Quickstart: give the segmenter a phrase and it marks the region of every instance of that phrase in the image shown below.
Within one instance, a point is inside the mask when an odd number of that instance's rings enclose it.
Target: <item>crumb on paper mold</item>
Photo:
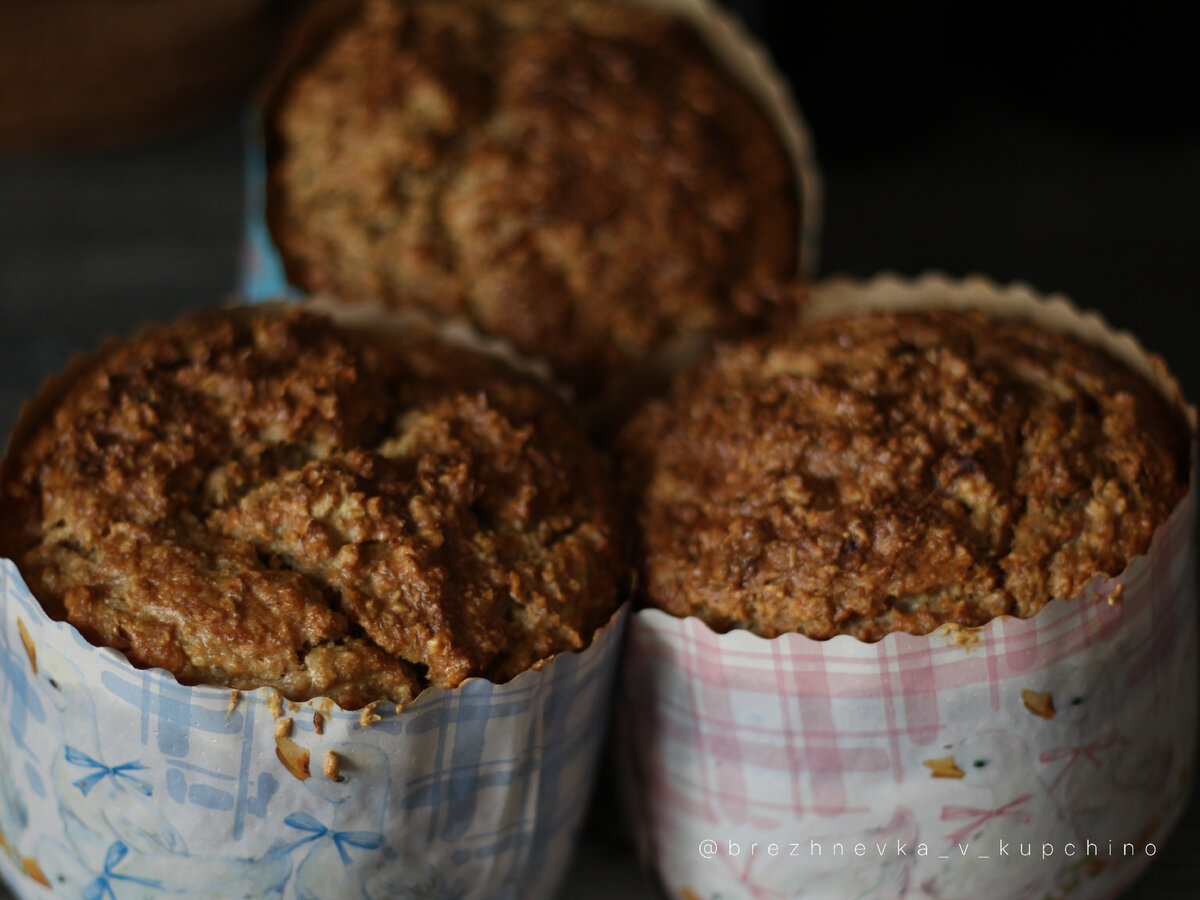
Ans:
[[[1023,689],[1021,693],[1023,704],[1030,713],[1045,719],[1051,719],[1055,716],[1056,712],[1051,692],[1045,692]]]
[[[1097,591],[1095,600],[1098,602],[1103,601],[1110,606],[1115,606],[1119,604],[1123,595],[1125,586],[1124,582],[1116,583],[1108,582],[1108,586]]]
[[[323,763],[322,771],[326,778],[335,781],[340,781],[344,780],[341,774],[341,762],[339,757],[333,750],[329,750],[325,755]]]
[[[275,721],[274,732],[276,738],[287,737],[291,735],[294,721],[290,718],[282,718]]]
[[[318,735],[322,735],[324,731],[324,718],[319,711],[314,711],[313,716],[313,724],[314,732]]]
[[[294,714],[301,712],[301,704],[297,702],[288,700],[286,704],[286,707],[289,713]]]
[[[29,877],[48,888],[53,887],[44,873],[36,859],[32,857],[22,857],[21,860],[23,870]]]
[[[276,734],[276,748],[277,756],[290,773],[301,781],[310,778],[309,766],[311,753],[289,737]]]
[[[969,653],[981,640],[977,629],[963,626],[958,623],[948,622],[941,625],[941,634],[946,640],[948,646],[959,646]]]
[[[364,707],[360,713],[359,722],[362,727],[369,727],[378,722],[382,721],[382,717],[375,712],[379,702],[372,702]]]
[[[37,675],[36,648],[35,643],[21,618],[17,616],[17,625],[21,640],[28,655],[33,673]]]
[[[241,692],[237,690],[230,691],[229,703],[227,709],[226,716],[227,720],[236,710],[240,702],[241,696]]]
[[[965,774],[961,768],[957,766],[953,756],[947,756],[940,758],[932,759],[923,761],[923,764],[930,769],[932,778],[963,778]]]
[[[283,699],[282,695],[275,691],[271,691],[269,695],[268,704],[268,708],[273,718],[278,719],[283,715]]]

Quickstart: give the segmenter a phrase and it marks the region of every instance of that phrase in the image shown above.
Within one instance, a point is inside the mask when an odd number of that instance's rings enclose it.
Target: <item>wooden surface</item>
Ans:
[[[1059,122],[993,106],[957,116],[880,149],[827,160],[827,221],[823,270],[867,276],[883,268],[914,275],[931,266],[959,275],[981,270],[1000,280],[1025,279],[1044,291],[1064,291],[1083,305],[1099,308],[1115,325],[1133,329],[1177,370],[1191,399],[1200,397],[1196,214],[1200,207],[1200,134],[1137,142],[1074,129]],[[241,193],[240,116],[234,111],[186,135],[136,149],[70,158],[0,157],[0,435],[7,435],[22,400],[75,351],[91,348],[107,333],[127,333],[144,320],[165,319],[219,301],[232,289],[239,250]],[[1200,809],[1193,797],[1182,826],[1128,900],[1200,897]],[[573,872],[564,898],[653,898],[653,890],[628,857],[591,842]]]

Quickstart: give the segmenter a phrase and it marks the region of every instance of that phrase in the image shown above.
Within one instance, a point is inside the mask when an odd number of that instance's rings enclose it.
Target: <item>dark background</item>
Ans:
[[[958,276],[982,272],[999,281],[1025,280],[1042,292],[1062,292],[1137,335],[1171,364],[1192,400],[1200,396],[1200,354],[1195,269],[1200,250],[1200,103],[1195,16],[1179,8],[1054,20],[1045,7],[973,4],[811,7],[766,0],[744,0],[740,9],[771,45],[810,122],[826,184],[822,273],[867,276],[884,269],[912,276],[933,268]],[[223,112],[188,129],[133,146],[50,155],[0,153],[0,439],[9,432],[21,402],[74,352],[93,347],[101,337],[221,301],[232,291],[238,261],[241,211],[241,98],[232,98]],[[1193,801],[1182,827],[1130,899],[1200,897],[1200,807]],[[597,872],[610,862],[591,854]]]

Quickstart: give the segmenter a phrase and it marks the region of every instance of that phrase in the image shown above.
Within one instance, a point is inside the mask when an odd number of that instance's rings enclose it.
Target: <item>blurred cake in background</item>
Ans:
[[[545,357],[586,399],[610,392],[616,383],[695,337],[760,329],[780,304],[770,288],[795,273],[799,264],[800,186],[780,128],[749,85],[720,62],[704,30],[649,4],[603,0],[502,0],[371,0],[349,5],[348,17],[323,33],[302,32],[265,107],[269,224],[293,287],[350,300],[369,298],[469,319],[483,331],[507,338],[523,351]]]

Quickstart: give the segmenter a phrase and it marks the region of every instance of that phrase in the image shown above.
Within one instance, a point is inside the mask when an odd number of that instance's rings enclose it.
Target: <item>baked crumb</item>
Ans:
[[[334,750],[328,750],[325,755],[322,770],[325,777],[331,780],[339,782],[345,780],[341,774],[341,766],[340,759]]]
[[[278,759],[291,774],[299,780],[306,780],[311,777],[310,768],[311,755],[309,750],[303,747],[286,735],[276,734],[276,754]]]
[[[958,646],[969,652],[981,642],[977,629],[965,627],[953,622],[948,622],[939,626],[939,630],[946,639],[948,646]]]
[[[38,671],[37,661],[36,644],[22,619],[18,616],[16,620],[19,635],[29,661],[32,672],[36,675]]]
[[[1023,689],[1021,695],[1023,704],[1028,711],[1034,715],[1046,719],[1052,719],[1056,714],[1056,710],[1051,692],[1045,692]]]
[[[375,712],[378,703],[369,703],[360,711],[359,722],[362,727],[368,727],[382,721],[382,717]]]

